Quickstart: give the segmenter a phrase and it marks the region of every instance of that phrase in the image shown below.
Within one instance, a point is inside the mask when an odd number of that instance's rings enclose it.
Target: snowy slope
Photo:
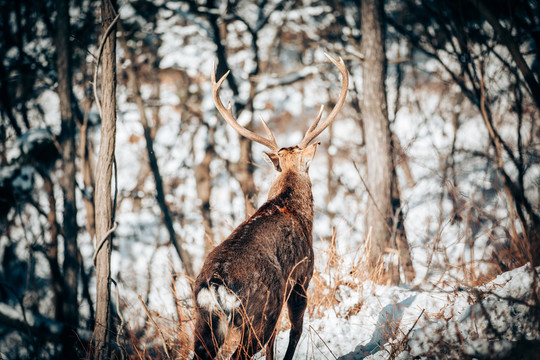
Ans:
[[[362,284],[360,292],[343,286],[339,290],[340,302],[336,307],[328,309],[322,317],[309,317],[305,319],[303,336],[299,344],[295,359],[386,359],[399,354],[398,358],[406,359],[418,356],[446,358],[460,358],[464,356],[504,358],[524,340],[540,340],[540,328],[533,321],[531,315],[533,300],[532,296],[533,278],[531,266],[526,265],[501,275],[483,286],[467,289],[456,284],[455,288],[426,290],[379,286],[369,282]],[[288,331],[281,331],[275,343],[279,359],[284,355],[288,339]],[[362,304],[361,310],[347,319],[346,315],[360,300]]]

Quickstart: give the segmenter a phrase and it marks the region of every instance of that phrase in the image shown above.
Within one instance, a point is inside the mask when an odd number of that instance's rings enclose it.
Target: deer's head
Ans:
[[[325,54],[330,61],[338,68],[342,75],[343,79],[341,92],[334,108],[323,122],[319,124],[325,106],[321,106],[319,113],[312,125],[308,129],[302,141],[296,146],[281,148],[277,145],[276,141],[271,131],[262,117],[261,120],[266,133],[266,137],[257,134],[240,125],[233,116],[231,104],[229,102],[227,109],[222,103],[219,96],[219,90],[229,73],[228,72],[216,82],[215,77],[215,68],[213,68],[211,77],[213,98],[217,109],[230,126],[234,128],[239,134],[251,140],[259,143],[267,147],[270,151],[265,153],[269,161],[274,167],[276,171],[283,173],[290,171],[307,174],[311,161],[315,154],[318,143],[315,142],[316,138],[334,121],[345,101],[348,88],[348,72],[342,59],[336,60]]]

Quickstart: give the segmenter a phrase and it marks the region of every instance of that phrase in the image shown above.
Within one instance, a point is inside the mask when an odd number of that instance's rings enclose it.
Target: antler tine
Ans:
[[[219,94],[219,90],[223,82],[224,82],[230,71],[229,71],[216,82],[215,77],[215,66],[213,63],[212,68],[211,79],[213,100],[218,111],[229,125],[241,135],[253,141],[260,143],[275,152],[280,149],[267,125],[261,117],[265,131],[270,139],[261,136],[247,129],[239,124],[234,117],[232,113],[232,107],[229,101],[228,108],[225,108],[220,99]]]
[[[263,125],[263,127],[266,133],[270,139],[270,141],[274,143],[277,148],[279,149],[279,148],[273,135],[267,124],[263,118],[261,114],[259,114],[259,117]]]
[[[308,130],[306,131],[306,135],[307,134],[313,131],[317,126],[322,116],[324,109],[324,105],[321,105],[320,111],[319,112],[315,120]]]
[[[339,112],[345,101],[348,88],[348,73],[343,60],[340,56],[339,62],[327,54],[325,52],[325,56],[338,68],[342,75],[343,79],[342,89],[337,102],[335,106],[323,123],[317,125],[322,115],[323,107],[322,107],[314,123],[310,127],[306,133],[304,138],[298,146],[301,148],[305,148],[307,146],[323,131],[333,122],[338,112]]]

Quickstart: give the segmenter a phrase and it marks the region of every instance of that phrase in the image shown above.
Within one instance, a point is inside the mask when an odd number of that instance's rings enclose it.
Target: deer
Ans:
[[[265,347],[266,358],[272,360],[278,321],[286,302],[291,326],[288,344],[284,360],[292,359],[302,333],[304,313],[307,306],[307,290],[314,271],[314,255],[312,234],[313,222],[313,203],[312,186],[308,171],[319,143],[314,141],[335,119],[345,101],[348,88],[348,72],[342,59],[337,60],[325,54],[339,70],[343,78],[341,91],[335,106],[323,122],[319,124],[324,109],[322,105],[315,120],[298,145],[280,148],[264,119],[260,117],[266,136],[262,136],[240,125],[233,116],[231,103],[226,109],[220,99],[219,90],[230,71],[223,75],[217,83],[213,66],[211,77],[213,100],[218,111],[227,123],[241,135],[268,148],[271,152],[263,152],[276,171],[276,175],[270,187],[267,201],[250,217],[241,224],[222,242],[209,253],[193,286],[195,305],[194,350],[196,360],[215,359],[231,327],[239,330],[240,337],[239,344],[231,359],[249,359]]]

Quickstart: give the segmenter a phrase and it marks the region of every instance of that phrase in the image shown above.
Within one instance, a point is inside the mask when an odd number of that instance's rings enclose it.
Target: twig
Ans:
[[[412,331],[415,327],[417,323],[424,313],[425,312],[425,308],[424,310],[423,308],[421,313],[417,318],[413,325],[409,330],[406,335],[405,338],[409,338],[408,337]]]
[[[105,234],[100,242],[96,247],[93,257],[93,262],[94,266],[96,266],[97,256],[99,252],[107,240],[110,235],[116,231],[118,224],[117,222],[114,222],[113,227]]]
[[[365,188],[378,213],[385,219],[385,223],[389,230],[389,231],[393,231],[391,227],[388,223],[389,217],[383,214],[383,213],[378,206],[377,202],[363,178],[359,169],[356,163],[353,160],[353,164]]]
[[[116,293],[116,303],[117,313],[120,320],[120,323],[118,327],[120,329],[117,331],[116,338],[117,345],[121,344],[120,343],[120,336],[122,333],[123,327],[125,322],[123,317],[121,313],[119,295],[119,288],[117,282],[112,278],[111,277],[111,282],[115,285]],[[122,355],[124,355],[124,351],[122,351]]]
[[[9,283],[2,281],[1,280],[0,285],[12,292],[16,299],[21,309],[21,311],[23,318],[23,322],[26,328],[27,334],[28,334],[33,346],[34,350],[36,349],[35,339],[32,335],[31,329],[32,331],[32,329],[28,321],[25,308],[24,306],[23,299],[19,296],[17,292]]]
[[[338,359],[337,358],[333,352],[331,350],[327,344],[318,333],[311,325],[309,325],[309,329],[313,331],[319,338],[322,342],[333,357],[334,359]]]
[[[120,14],[117,14],[116,16],[106,30],[100,44],[98,51],[98,56],[96,60],[96,64],[94,73],[93,86],[93,90],[96,104],[98,108],[99,112],[100,118],[102,118],[102,110],[101,105],[98,94],[97,87],[97,78],[99,70],[99,66],[104,46],[107,39],[117,21],[118,21]]]
[[[410,334],[417,324],[420,318],[421,318],[425,311],[423,308],[420,314],[412,326],[407,333],[408,334],[405,334],[398,328],[404,335],[404,336],[395,347],[393,345],[392,347],[392,351],[390,354],[390,358],[393,358],[392,359],[396,356],[396,352],[399,352],[404,350],[403,346],[406,340],[407,341],[408,339]]]
[[[167,343],[163,334],[157,323],[155,321],[151,315],[143,300],[142,299],[141,295],[138,295],[138,298],[142,305],[147,315],[150,319],[156,328],[163,342],[163,347],[168,359],[171,360],[171,357],[168,350]]]

